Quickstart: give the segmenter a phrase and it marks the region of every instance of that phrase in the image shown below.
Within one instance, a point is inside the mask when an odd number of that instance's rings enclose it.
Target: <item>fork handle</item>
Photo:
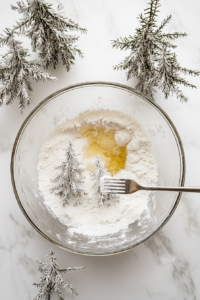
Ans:
[[[200,193],[200,187],[174,187],[160,186],[148,187],[140,186],[141,191],[142,190],[146,190],[161,191],[170,191],[185,192],[189,192]]]

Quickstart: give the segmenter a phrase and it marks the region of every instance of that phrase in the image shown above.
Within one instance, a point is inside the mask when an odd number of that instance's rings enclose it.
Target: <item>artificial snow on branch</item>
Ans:
[[[179,85],[183,85],[187,87],[196,88],[196,87],[188,82],[180,76],[180,73],[196,76],[200,75],[199,71],[182,68],[179,65],[175,53],[171,52],[177,46],[170,42],[178,38],[187,36],[187,33],[180,33],[176,32],[167,34],[162,32],[163,28],[168,24],[171,19],[171,15],[169,16],[158,26],[156,22],[158,11],[159,13],[160,1],[158,0],[150,0],[149,7],[145,10],[144,17],[141,13],[138,18],[140,23],[140,27],[136,29],[136,35],[123,38],[119,38],[112,41],[113,48],[124,50],[131,50],[131,53],[120,63],[113,68],[116,70],[127,70],[127,80],[133,76],[137,77],[139,81],[135,88],[146,96],[153,100],[154,100],[155,87],[162,89],[166,99],[170,96],[168,95],[175,93],[180,100],[185,102],[188,100],[179,88]]]
[[[31,78],[37,81],[55,80],[56,78],[51,76],[47,73],[42,70],[41,62],[37,60],[27,61],[28,54],[28,50],[22,47],[22,43],[14,39],[13,35],[9,35],[7,40],[7,44],[10,49],[5,55],[1,56],[0,65],[0,103],[1,107],[4,103],[7,105],[12,104],[17,98],[19,101],[19,109],[22,113],[25,107],[25,106],[30,104],[31,99],[31,95],[32,89],[30,81]]]
[[[12,29],[5,28],[4,34],[0,34],[0,47],[6,45],[8,49],[7,53],[0,58],[0,105],[6,104],[7,105],[12,104],[17,97],[19,100],[19,108],[22,113],[25,107],[30,104],[32,87],[31,88],[30,77],[37,81],[44,80],[57,79],[42,70],[52,65],[55,69],[59,62],[59,56],[61,57],[63,65],[66,66],[67,72],[74,63],[76,54],[83,58],[83,54],[75,44],[79,38],[68,34],[69,31],[78,31],[81,33],[87,33],[86,29],[82,28],[77,24],[63,15],[64,14],[60,11],[63,7],[59,6],[56,12],[52,7],[52,5],[43,0],[27,0],[26,3],[19,1],[16,6],[11,5],[11,9],[18,11],[22,16],[21,20],[17,22]],[[33,52],[38,52],[39,60],[28,61],[28,50],[24,48],[21,42],[16,39],[16,36],[25,36],[30,38]]]
[[[61,169],[60,173],[51,181],[56,184],[51,190],[51,192],[55,192],[55,194],[59,195],[62,200],[63,205],[68,204],[69,204],[69,198],[72,197],[80,197],[87,194],[85,190],[81,187],[83,182],[83,178],[81,174],[82,174],[83,170],[84,169],[80,168],[81,163],[78,159],[76,154],[73,148],[73,144],[71,140],[70,139],[68,145],[65,151],[65,160],[63,161],[61,165],[57,166],[56,169]],[[77,201],[74,205],[76,206],[78,203]]]
[[[17,2],[17,6],[11,5],[12,9],[18,11],[23,17],[21,21],[17,23],[17,28],[28,37],[31,39],[32,50],[34,51],[38,50],[40,58],[44,60],[46,69],[51,65],[55,68],[58,64],[59,56],[60,55],[63,63],[66,67],[67,71],[69,71],[72,64],[74,64],[76,54],[80,54],[78,55],[83,58],[83,54],[81,50],[77,48],[74,44],[78,41],[79,37],[70,35],[67,33],[70,31],[78,31],[81,33],[85,33],[88,31],[84,28],[82,28],[76,23],[64,16],[60,10],[61,6],[58,7],[60,8],[56,11],[52,8],[52,4],[48,4],[45,0],[29,0],[26,4],[22,1]]]
[[[33,286],[34,285],[40,289],[38,295],[33,299],[36,300],[50,300],[53,292],[57,292],[58,300],[64,300],[64,293],[62,292],[62,288],[73,295],[78,295],[74,287],[71,283],[61,276],[63,274],[70,273],[68,272],[80,270],[86,267],[82,266],[78,267],[75,267],[71,268],[71,267],[64,269],[60,269],[58,265],[58,259],[55,255],[55,251],[51,249],[48,253],[47,258],[45,263],[37,259],[36,259],[39,265],[38,270],[42,275],[38,283],[33,283]]]
[[[115,194],[102,193],[100,189],[101,181],[102,176],[110,176],[109,172],[105,169],[104,164],[104,163],[100,161],[100,157],[98,154],[95,161],[95,170],[91,175],[93,181],[94,179],[95,183],[96,194],[98,198],[98,203],[99,207],[103,205],[107,206],[108,208],[110,205],[110,201],[111,199],[115,199],[117,202],[119,199],[119,197]]]

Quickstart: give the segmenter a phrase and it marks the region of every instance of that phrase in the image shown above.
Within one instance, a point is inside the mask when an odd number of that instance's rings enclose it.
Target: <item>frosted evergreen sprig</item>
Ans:
[[[180,77],[179,73],[180,71],[185,74],[194,75],[199,75],[199,72],[194,70],[195,71],[184,68],[181,68],[177,61],[177,57],[176,57],[175,53],[171,53],[166,47],[163,47],[162,54],[159,58],[158,61],[158,74],[157,76],[159,84],[159,88],[161,89],[164,94],[166,99],[167,99],[171,92],[171,94],[176,93],[178,100],[179,98],[181,102],[186,102],[189,100],[188,99],[179,88],[178,85],[182,84],[183,85],[187,87],[195,88],[195,86],[191,84],[183,78]]]
[[[76,23],[64,16],[62,12],[62,7],[60,4],[57,11],[52,8],[52,5],[43,0],[26,0],[26,2],[20,1],[15,5],[11,5],[11,9],[18,11],[22,16],[21,20],[17,21],[12,29],[6,28],[3,34],[0,34],[0,47],[5,45],[9,48],[5,55],[1,56],[0,63],[0,90],[0,105],[13,103],[17,97],[19,100],[19,108],[22,113],[25,107],[30,104],[32,87],[30,82],[31,76],[35,81],[44,80],[55,80],[55,78],[42,70],[52,65],[55,69],[59,62],[59,55],[68,72],[74,63],[76,54],[83,58],[83,53],[75,44],[80,37],[67,34],[70,31],[78,31],[81,33],[87,33],[86,29],[82,28]],[[38,53],[40,59],[31,61],[27,59],[29,55],[28,50],[24,48],[21,42],[16,39],[16,36],[27,36],[31,41],[31,46],[33,51]]]
[[[55,185],[51,190],[51,192],[53,192],[58,195],[59,195],[62,200],[63,206],[65,206],[65,204],[69,204],[69,198],[72,197],[80,197],[87,194],[85,190],[82,187],[83,180],[82,173],[84,170],[80,167],[81,163],[78,159],[77,155],[74,150],[73,148],[73,144],[71,140],[70,139],[68,145],[65,151],[65,160],[60,164],[62,165],[57,166],[56,169],[60,169],[60,173],[51,181],[56,184]],[[77,202],[73,204],[76,206],[82,202]]]
[[[22,47],[22,43],[14,39],[13,35],[9,35],[7,40],[7,44],[10,49],[5,55],[1,56],[0,65],[0,103],[1,107],[4,103],[7,105],[12,104],[17,98],[19,101],[19,109],[22,113],[25,107],[25,106],[30,104],[31,100],[31,95],[32,89],[30,81],[31,78],[37,81],[55,80],[55,77],[50,76],[48,73],[44,72],[40,61],[34,60],[28,61],[27,59],[29,55],[28,50]]]
[[[164,19],[160,26],[157,25],[157,15],[159,11],[160,4],[160,0],[151,0],[148,7],[145,11],[144,15],[140,14],[138,18],[140,23],[140,27],[136,29],[135,35],[123,38],[118,38],[112,41],[113,48],[124,50],[130,50],[130,54],[121,62],[117,65],[114,66],[114,70],[123,70],[127,71],[127,80],[134,76],[138,78],[138,84],[134,87],[146,96],[153,100],[154,100],[154,95],[156,88],[160,88],[163,92],[166,99],[170,96],[168,95],[175,93],[182,102],[188,101],[188,98],[184,96],[183,92],[179,89],[179,85],[183,85],[187,87],[196,88],[196,86],[190,83],[181,77],[180,73],[196,76],[200,76],[200,71],[196,70],[192,70],[185,68],[181,68],[177,60],[175,53],[170,51],[178,47],[171,43],[178,38],[186,37],[187,33],[181,33],[177,32],[171,33],[163,33],[163,29],[171,21],[171,15]]]
[[[57,292],[58,300],[64,300],[64,294],[61,289],[65,289],[65,290],[73,295],[78,295],[75,288],[74,287],[71,283],[64,278],[63,279],[62,274],[70,273],[72,271],[76,271],[85,268],[84,266],[76,267],[72,267],[74,268],[69,267],[65,269],[60,269],[58,265],[58,259],[55,255],[54,249],[53,251],[52,249],[48,252],[46,262],[43,262],[37,259],[35,260],[39,263],[38,271],[43,274],[42,275],[38,283],[33,283],[38,289],[39,287],[39,291],[38,295],[33,299],[36,300],[50,300],[53,292]]]
[[[78,31],[81,33],[85,33],[88,31],[84,28],[82,28],[76,23],[64,16],[60,10],[61,6],[58,7],[60,8],[56,11],[52,8],[52,4],[48,4],[45,0],[29,0],[26,4],[22,1],[17,2],[17,6],[11,5],[12,9],[17,11],[24,16],[23,17],[20,24],[18,21],[17,27],[21,32],[31,39],[31,45],[34,52],[38,50],[40,58],[44,60],[46,69],[50,66],[56,67],[58,64],[58,59],[60,54],[63,63],[66,67],[67,71],[69,71],[72,64],[74,64],[76,54],[83,58],[83,54],[81,50],[77,48],[74,44],[78,41],[79,37],[70,35],[67,33],[70,31]]]
[[[98,154],[95,161],[95,171],[89,175],[93,178],[91,179],[95,181],[96,193],[97,197],[98,195],[98,203],[99,207],[104,205],[108,207],[111,205],[110,202],[111,198],[112,200],[114,197],[117,202],[119,199],[119,197],[115,194],[102,193],[100,189],[101,183],[101,179],[102,177],[107,175],[108,176],[110,175],[108,171],[105,169],[104,164],[104,163],[100,161],[100,157]]]

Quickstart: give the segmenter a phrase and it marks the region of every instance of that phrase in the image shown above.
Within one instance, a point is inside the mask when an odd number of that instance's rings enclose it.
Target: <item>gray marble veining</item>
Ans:
[[[0,233],[0,277],[1,281],[0,300],[22,300],[33,299],[37,293],[37,289],[31,283],[38,281],[40,274],[37,270],[36,256],[43,261],[47,252],[50,248],[55,249],[62,266],[85,265],[86,269],[77,274],[70,274],[69,279],[77,289],[81,300],[103,299],[128,300],[181,300],[200,299],[200,287],[199,283],[200,265],[199,255],[200,241],[200,200],[199,195],[187,194],[183,196],[175,213],[165,227],[143,244],[128,252],[111,257],[86,257],[73,254],[58,248],[42,238],[31,226],[24,217],[17,204],[12,190],[9,169],[11,150],[16,135],[27,114],[42,100],[55,91],[68,85],[80,82],[97,80],[117,82],[134,87],[137,80],[133,78],[127,82],[125,72],[117,72],[113,70],[113,66],[121,61],[129,52],[112,49],[110,40],[134,34],[134,30],[138,25],[137,17],[146,7],[148,1],[114,0],[101,0],[97,1],[87,0],[61,0],[69,17],[88,29],[88,34],[80,36],[78,44],[84,53],[84,60],[77,57],[76,63],[68,74],[61,65],[57,70],[50,69],[51,74],[59,79],[54,83],[33,83],[32,103],[22,116],[17,111],[18,104],[14,103],[12,107],[0,107],[0,180],[1,184],[0,195],[1,203],[0,218],[1,222]],[[161,92],[156,93],[156,102],[165,110],[179,131],[185,149],[187,166],[186,185],[200,185],[200,87],[199,78],[185,77],[191,82],[198,86],[197,90],[183,89],[185,94],[189,97],[189,102],[185,104],[180,103],[175,96],[165,100]],[[193,69],[200,69],[200,4],[199,0],[184,1],[163,0],[158,19],[160,23],[167,15],[172,14],[172,20],[166,30],[168,32],[178,31],[189,33],[187,37],[177,41],[178,47],[176,51],[181,66]],[[11,27],[18,18],[18,14],[10,10],[10,4],[15,4],[15,0],[8,0],[0,3],[0,32],[6,27]],[[162,128],[152,128],[151,135],[157,131],[164,137],[164,132]],[[68,293],[65,299],[73,299]],[[61,1],[52,0],[55,5]],[[26,40],[26,45],[30,50],[30,46]]]

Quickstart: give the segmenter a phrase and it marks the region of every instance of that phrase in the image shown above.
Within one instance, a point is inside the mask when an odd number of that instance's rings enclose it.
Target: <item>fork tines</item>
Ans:
[[[126,181],[128,180],[123,179],[119,179],[106,176],[103,176],[101,179],[101,184],[100,189],[102,193],[120,194],[125,194],[126,192]]]

